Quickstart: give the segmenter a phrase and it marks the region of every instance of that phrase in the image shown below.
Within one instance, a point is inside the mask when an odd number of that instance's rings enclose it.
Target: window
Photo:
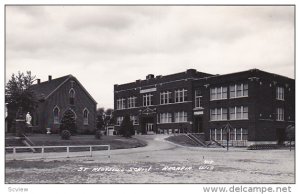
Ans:
[[[200,108],[201,106],[201,97],[202,99],[201,91],[200,90],[196,90],[195,93],[195,108]]]
[[[211,119],[209,120],[214,121],[227,120],[227,109],[225,108],[213,108],[215,109],[211,109],[210,113],[210,117]]]
[[[180,102],[184,102],[187,101],[187,90],[183,89],[179,90],[176,90],[175,93],[175,101],[176,103]]]
[[[83,123],[84,125],[88,125],[88,115],[89,113],[87,109],[85,108],[83,112]]]
[[[123,98],[119,99],[117,101],[117,110],[125,109],[125,99]]]
[[[248,140],[248,130],[244,128],[234,128],[234,129],[229,131],[229,140],[239,141],[242,140]],[[227,140],[227,134],[226,130],[220,129],[210,129],[210,139],[213,140],[217,140],[215,141],[222,140]]]
[[[244,83],[240,84],[230,85],[230,98],[248,97],[248,84],[242,84]]]
[[[284,121],[284,109],[282,108],[277,108],[276,111],[276,120],[279,121]]]
[[[248,140],[248,130],[246,129],[241,128],[241,140]]]
[[[138,119],[138,117],[136,116],[130,116],[130,119],[133,123],[133,125],[138,125],[139,124]]]
[[[128,108],[132,108],[136,107],[136,101],[137,97],[130,97],[127,99],[128,105],[127,106]]]
[[[187,122],[187,112],[175,112],[175,122]]]
[[[160,116],[160,123],[171,123],[172,121],[172,114],[170,113],[161,113]]]
[[[229,108],[230,120],[239,120],[248,119],[248,107],[241,106],[237,106],[235,107],[231,107]]]
[[[59,120],[59,113],[60,111],[58,107],[56,106],[53,110],[53,111],[54,124],[59,124],[60,123]]]
[[[149,106],[153,105],[153,94],[144,94],[143,97],[143,106]]]
[[[72,88],[69,92],[69,103],[72,105],[74,105],[75,93],[74,89]]]
[[[276,99],[279,100],[284,100],[284,88],[282,87],[276,87]]]
[[[227,99],[227,87],[214,87],[216,88],[211,88],[210,91],[210,100],[216,100]]]
[[[121,125],[123,120],[123,117],[117,117],[117,120],[116,125]]]
[[[171,100],[171,95],[172,93],[168,91],[164,92],[161,92],[160,95],[160,104],[167,104],[171,103],[172,99]]]

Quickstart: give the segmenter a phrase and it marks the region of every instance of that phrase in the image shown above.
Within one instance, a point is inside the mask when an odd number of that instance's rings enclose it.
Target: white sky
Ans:
[[[33,74],[45,81],[50,74],[55,78],[69,74],[76,76],[98,103],[98,107],[113,108],[113,85],[125,83],[145,78],[146,74],[165,75],[180,72],[190,68],[194,68],[203,72],[215,74],[223,74],[256,68],[294,78],[294,7],[290,6],[232,6],[144,6],[46,6],[6,6],[6,72],[7,80],[14,72],[31,70]]]

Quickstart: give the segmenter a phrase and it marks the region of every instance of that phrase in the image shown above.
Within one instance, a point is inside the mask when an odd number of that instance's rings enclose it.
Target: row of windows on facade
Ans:
[[[229,88],[230,92],[229,93],[229,98],[231,99],[235,98],[248,97],[248,84],[237,84],[233,85],[230,85]],[[227,99],[228,96],[227,87],[215,87],[210,89],[210,100],[220,100]],[[169,91],[165,91],[160,93],[160,105],[173,103],[172,94],[173,93]],[[185,102],[188,100],[187,97],[187,90],[183,89],[181,90],[176,90],[175,93],[175,103]],[[153,105],[153,94],[149,93],[143,95],[143,106],[149,106]],[[195,93],[195,107],[200,109],[201,105],[201,99],[202,97],[201,90],[196,90]],[[132,108],[137,107],[137,97],[132,96],[134,97],[131,97],[127,98],[127,108]],[[280,100],[284,100],[284,88],[282,87],[276,87],[276,99]],[[121,99],[117,99],[117,110],[125,109],[126,105],[125,98],[119,98]]]
[[[174,115],[174,122],[177,123],[183,122],[187,122],[187,112],[181,111],[183,112],[175,112]],[[172,113],[161,113],[159,114],[158,123],[172,123]],[[130,116],[130,120],[132,121],[134,125],[139,125],[138,116]],[[117,125],[121,125],[122,121],[123,121],[124,117],[117,117]]]
[[[248,119],[248,107],[246,106],[236,106],[234,107],[229,107],[229,120],[241,120]],[[228,109],[226,108],[215,108],[210,110],[210,120],[213,121],[217,121],[228,120]],[[276,113],[275,113],[277,122],[278,121],[284,121],[284,109],[282,108],[276,108]]]
[[[241,120],[248,119],[248,107],[244,106],[237,106],[233,107],[229,107],[229,120]],[[210,120],[213,121],[219,121],[228,120],[228,109],[226,108],[215,108],[210,110]],[[183,112],[175,112],[174,115],[174,122],[176,123],[183,122],[187,122],[188,120],[187,112],[181,111]],[[173,121],[173,117],[172,113],[160,113],[158,123],[172,123]],[[276,111],[276,120],[279,121],[284,121],[284,109],[282,108],[277,108]],[[138,125],[138,117],[136,116],[130,116],[130,118],[134,125]],[[117,117],[117,125],[119,125],[123,122],[123,117]]]
[[[60,109],[56,106],[53,110],[54,125],[55,124],[60,124]],[[83,111],[83,125],[88,125],[89,117],[89,112],[87,108],[84,108]],[[76,119],[76,115],[74,111],[74,115]]]
[[[230,129],[228,135],[229,135],[229,139],[228,140],[232,140],[236,141],[241,140],[247,140],[248,138],[248,130],[244,128],[233,128],[235,129]],[[218,141],[227,140],[227,135],[227,131],[223,129],[210,129],[210,140],[214,140]]]
[[[160,104],[168,104],[173,103],[172,92],[169,91],[165,91],[160,93]],[[175,98],[174,102],[176,103],[185,102],[187,101],[187,90],[185,89],[181,89],[183,90],[176,90],[175,93]],[[153,95],[152,93],[148,93],[143,95],[143,106],[150,106],[154,104],[153,101]],[[127,98],[127,108],[133,108],[137,106],[137,97],[133,97],[135,96]],[[122,98],[117,100],[117,109],[125,109],[126,107],[125,98]]]

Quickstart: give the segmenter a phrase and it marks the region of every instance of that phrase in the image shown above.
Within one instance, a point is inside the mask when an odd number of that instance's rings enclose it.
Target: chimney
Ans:
[[[37,79],[37,84],[40,84],[41,79]]]
[[[52,76],[50,74],[48,77],[48,78],[49,83],[52,79]]]
[[[146,76],[146,78],[147,80],[155,78],[154,77],[154,75],[152,74],[150,74]]]

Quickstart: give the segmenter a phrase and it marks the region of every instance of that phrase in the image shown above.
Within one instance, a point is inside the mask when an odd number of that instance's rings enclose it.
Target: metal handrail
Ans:
[[[74,148],[78,147],[83,148],[90,148],[89,150],[90,154],[90,157],[92,157],[92,153],[93,149],[91,148],[95,147],[107,147],[108,155],[109,159],[110,157],[110,145],[71,145],[67,146],[31,146],[31,148],[40,148],[41,150],[42,158],[44,158],[44,153],[45,149],[50,148],[67,148],[66,150],[67,154],[66,157],[69,158],[69,156],[70,148]],[[5,149],[13,149],[13,159],[15,160],[17,152],[17,149],[30,149],[29,147],[25,146],[11,146],[9,147],[5,147]]]

